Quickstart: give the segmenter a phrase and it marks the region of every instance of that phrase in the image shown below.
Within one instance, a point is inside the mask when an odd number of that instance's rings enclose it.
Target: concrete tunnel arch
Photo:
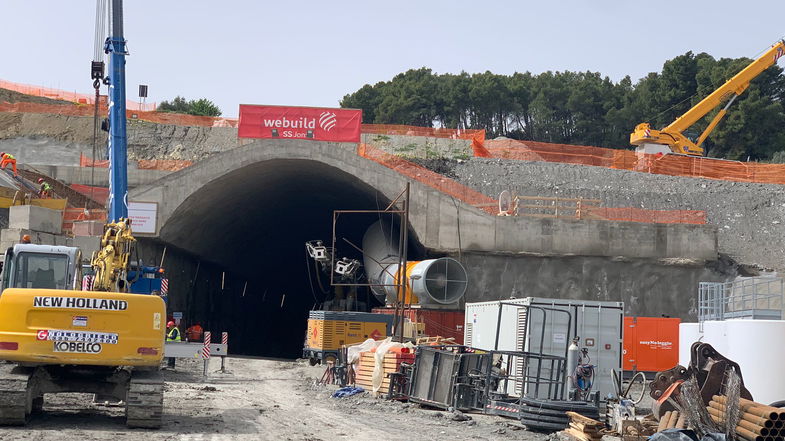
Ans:
[[[331,154],[316,157],[285,154],[287,150],[249,160],[270,147],[263,145],[245,146],[165,178],[157,184],[132,192],[131,199],[149,201],[156,192],[163,197],[159,202],[163,220],[158,236],[158,254],[164,245],[181,251],[192,260],[190,264],[181,263],[180,277],[170,275],[170,310],[185,310],[186,319],[197,320],[213,331],[229,330],[233,352],[251,355],[295,357],[300,353],[306,326],[307,311],[324,299],[323,288],[329,289],[329,278],[322,275],[320,287],[313,264],[309,268],[304,245],[307,240],[322,239],[328,246],[332,235],[332,214],[334,209],[384,209],[395,195],[390,195],[352,172],[352,162],[361,162],[368,176],[369,167],[384,175],[389,169],[359,157],[352,151],[348,164],[341,158],[346,152],[344,145],[312,145],[322,143],[306,143],[306,149],[332,149]],[[380,218],[377,214],[342,215],[336,235],[360,246],[367,227]],[[410,258],[423,258],[425,249],[419,244],[416,228],[411,228]],[[358,253],[345,243],[338,245],[339,255],[362,259]],[[379,305],[372,295],[360,288],[357,300],[372,306]],[[396,174],[399,178],[388,184],[401,189],[406,180]],[[213,168],[222,169],[207,179],[203,175]],[[178,266],[166,263],[167,271]],[[182,200],[172,209],[171,201]],[[199,261],[197,269],[193,269],[193,260]]]

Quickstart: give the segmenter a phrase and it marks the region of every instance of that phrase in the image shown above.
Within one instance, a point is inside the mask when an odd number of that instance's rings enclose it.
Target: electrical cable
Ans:
[[[308,276],[308,278],[313,298],[317,304],[318,300],[315,294],[315,290],[312,281],[312,277],[310,269],[310,267],[309,256],[308,251],[306,246],[305,253],[306,265]]]

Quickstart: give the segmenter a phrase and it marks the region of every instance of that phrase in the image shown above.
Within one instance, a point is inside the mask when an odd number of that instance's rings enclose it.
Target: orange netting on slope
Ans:
[[[238,119],[201,116],[164,112],[146,111],[126,110],[127,119],[134,120],[140,120],[154,123],[187,126],[218,127],[237,127]],[[20,102],[14,103],[0,102],[0,112],[42,113],[75,116],[93,117],[94,109],[91,105],[62,105]],[[102,105],[99,111],[103,117],[108,112],[106,106]]]
[[[193,165],[193,161],[187,160],[173,160],[160,159],[156,160],[137,160],[138,169],[152,169],[157,170],[178,171]]]
[[[587,207],[585,210],[587,218],[593,218],[606,220],[636,222],[651,223],[658,223],[699,224],[706,224],[706,212],[697,210],[655,210],[625,207],[613,208],[615,207]]]
[[[518,160],[552,162],[597,166],[675,176],[683,176],[735,181],[777,184],[785,184],[785,164],[765,164],[754,162],[744,162],[702,157],[690,157],[681,155],[639,154],[630,150],[620,150],[596,147],[511,140],[487,140],[485,145],[492,157]]]
[[[103,203],[108,200],[109,193],[109,189],[105,187],[96,187],[87,185],[77,184],[71,184],[70,187],[81,194],[98,202]]]
[[[58,100],[67,101],[80,104],[88,104],[93,105],[95,101],[95,96],[90,94],[84,94],[57,89],[0,80],[0,88],[15,91],[26,95],[42,97]],[[128,109],[151,111],[156,109],[156,103],[149,103],[144,104],[130,100],[126,100],[126,105]],[[99,102],[105,105],[106,96],[99,96]]]
[[[485,148],[485,130],[466,129],[468,130],[442,128],[422,127],[403,125],[361,124],[361,133],[366,134],[395,135],[430,137],[452,139],[460,139],[471,140],[474,156],[479,157],[490,157],[491,155]]]
[[[403,175],[420,182],[471,205],[475,206],[491,214],[496,214],[498,210],[497,201],[487,196],[442,175],[406,160],[369,145],[362,143],[358,145],[357,154],[362,157],[372,160]]]

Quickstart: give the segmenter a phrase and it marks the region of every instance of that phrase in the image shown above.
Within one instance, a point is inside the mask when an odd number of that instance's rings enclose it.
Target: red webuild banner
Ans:
[[[362,119],[361,110],[347,109],[248,105],[240,105],[238,133],[238,137],[242,138],[289,139],[300,139],[337,142],[360,142],[360,130]]]

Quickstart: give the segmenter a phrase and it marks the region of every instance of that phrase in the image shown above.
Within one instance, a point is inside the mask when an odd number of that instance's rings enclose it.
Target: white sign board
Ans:
[[[153,234],[157,233],[157,203],[153,202],[137,202],[129,201],[128,206],[128,214],[131,221],[131,226],[133,233]]]

